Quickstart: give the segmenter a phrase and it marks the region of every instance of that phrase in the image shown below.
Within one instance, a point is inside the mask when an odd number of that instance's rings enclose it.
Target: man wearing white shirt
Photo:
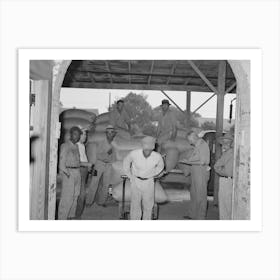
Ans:
[[[124,171],[126,175],[127,175],[131,182],[131,195],[130,218],[133,220],[140,220],[142,216],[142,220],[150,220],[152,215],[152,211],[154,203],[154,187],[155,189],[154,177],[158,175],[163,171],[164,167],[164,163],[162,158],[160,154],[154,151],[155,145],[155,138],[148,136],[142,139],[142,149],[138,149],[130,152],[126,157],[123,162]]]

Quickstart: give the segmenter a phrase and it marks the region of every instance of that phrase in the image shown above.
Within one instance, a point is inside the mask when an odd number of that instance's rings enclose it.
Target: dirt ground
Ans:
[[[95,204],[90,207],[86,207],[81,217],[82,220],[119,220],[119,208],[117,203],[110,203],[107,207],[99,206]],[[183,201],[181,202],[170,202],[163,204],[159,205],[159,215],[158,220],[183,220],[183,216],[187,214],[187,210],[189,205],[189,201]],[[207,220],[218,220],[218,209],[214,206],[212,201],[210,200],[208,203],[207,216]]]

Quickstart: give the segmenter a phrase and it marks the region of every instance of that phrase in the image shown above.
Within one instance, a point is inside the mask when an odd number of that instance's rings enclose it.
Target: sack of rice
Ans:
[[[60,119],[61,121],[65,119],[72,118],[84,119],[89,121],[90,122],[94,122],[96,118],[96,114],[89,112],[85,110],[75,109],[70,109],[63,111],[60,115]]]
[[[87,157],[89,162],[94,163],[96,163],[96,158],[97,148],[97,144],[93,142],[91,142],[86,144],[86,151]]]
[[[164,190],[159,182],[157,181],[155,184],[155,202],[160,203],[167,201],[167,196]],[[121,181],[121,183],[115,186],[113,186],[112,195],[114,199],[121,202],[122,200],[123,187],[123,183]],[[129,180],[126,180],[125,187],[125,201],[130,201],[131,199],[131,184]]]
[[[79,118],[68,118],[61,120],[61,128],[64,130],[70,130],[72,126],[77,126],[81,128],[90,128],[92,125],[93,124],[89,121],[85,119]]]
[[[167,172],[175,168],[178,162],[179,156],[179,152],[177,148],[170,148],[166,150],[165,167]]]
[[[104,141],[106,139],[106,135],[105,132],[96,132],[90,131],[88,134],[87,142],[90,143],[95,142],[93,143],[98,143]]]
[[[103,113],[99,115],[98,114],[95,120],[95,124],[103,124],[107,123],[108,126],[110,117],[109,112],[105,112],[107,113]]]

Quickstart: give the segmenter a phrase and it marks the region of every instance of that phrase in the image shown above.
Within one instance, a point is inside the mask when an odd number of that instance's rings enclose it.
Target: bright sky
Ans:
[[[61,101],[64,108],[70,108],[75,107],[81,109],[98,109],[99,113],[108,112],[109,100],[109,93],[111,93],[111,104],[116,100],[125,96],[130,92],[140,94],[142,93],[148,96],[147,100],[153,108],[160,105],[162,99],[166,99],[162,92],[158,91],[125,90],[105,89],[96,89],[74,88],[61,88]],[[209,118],[216,118],[216,95],[200,109],[197,111],[202,117]],[[212,95],[214,93],[198,92],[193,92],[191,96],[191,111],[193,111]],[[186,92],[178,91],[165,91],[184,111],[186,108]],[[237,95],[228,93],[225,97],[224,108],[224,118],[229,119],[229,108],[231,100]],[[235,116],[235,100],[233,103],[233,120]]]

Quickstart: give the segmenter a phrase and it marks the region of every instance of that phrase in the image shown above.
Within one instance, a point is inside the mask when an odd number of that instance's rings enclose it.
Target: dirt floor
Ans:
[[[119,208],[117,203],[110,203],[107,207],[100,206],[95,204],[90,207],[86,207],[81,217],[82,220],[119,220]],[[184,201],[182,202],[170,202],[163,204],[159,205],[159,215],[158,220],[183,220],[183,216],[187,214],[188,204],[189,206],[189,201]],[[214,206],[212,200],[208,201],[207,220],[218,220],[218,209]]]

